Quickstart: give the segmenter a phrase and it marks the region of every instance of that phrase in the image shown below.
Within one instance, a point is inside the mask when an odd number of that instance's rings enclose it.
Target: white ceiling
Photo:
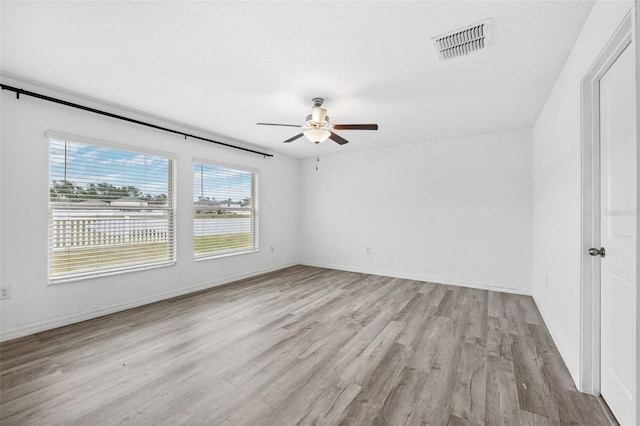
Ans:
[[[295,128],[255,126],[259,121],[301,124],[310,110],[312,97],[323,97],[332,123],[379,123],[380,131],[342,131],[338,133],[352,142],[341,147],[329,140],[320,146],[322,154],[404,144],[532,126],[591,8],[592,1],[515,1],[362,2],[2,2],[2,71],[199,127],[265,148],[296,157],[315,155],[315,146],[304,138],[287,145],[280,143],[299,132]],[[431,37],[491,17],[493,45],[487,50],[444,62],[438,60],[431,41]]]

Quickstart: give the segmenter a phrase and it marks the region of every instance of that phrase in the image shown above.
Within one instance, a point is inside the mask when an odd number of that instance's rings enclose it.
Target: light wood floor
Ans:
[[[595,397],[577,392],[531,297],[301,266],[297,266],[254,278],[0,344],[0,425],[83,425],[122,424],[141,425],[218,424],[241,425],[347,424],[354,425],[386,424],[391,425],[436,424],[460,425],[575,424],[604,425],[609,424]]]

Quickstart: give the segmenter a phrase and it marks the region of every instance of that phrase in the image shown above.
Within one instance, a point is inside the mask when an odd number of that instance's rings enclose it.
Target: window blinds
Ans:
[[[258,247],[258,212],[257,194],[258,176],[255,172],[196,161],[194,165],[194,255],[197,259],[237,253],[256,251]]]
[[[59,139],[50,139],[49,278],[52,283],[81,278],[105,275],[131,270],[142,269],[174,263],[176,258],[175,241],[175,160],[166,157]]]

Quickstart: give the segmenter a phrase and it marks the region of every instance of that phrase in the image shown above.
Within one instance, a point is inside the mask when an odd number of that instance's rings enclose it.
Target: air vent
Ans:
[[[490,18],[485,21],[461,28],[451,32],[432,38],[435,46],[439,53],[440,60],[446,60],[465,55],[475,51],[483,49],[489,46],[491,42],[490,31]]]

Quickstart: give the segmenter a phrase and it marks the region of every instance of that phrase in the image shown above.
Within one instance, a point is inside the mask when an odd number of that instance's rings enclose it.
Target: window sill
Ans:
[[[152,264],[138,265],[130,267],[124,267],[120,269],[101,272],[92,272],[80,273],[75,275],[63,276],[53,278],[49,278],[48,286],[53,286],[81,281],[91,280],[106,277],[150,270],[173,266],[177,265],[177,261],[171,260]]]
[[[218,254],[202,255],[195,257],[194,255],[194,261],[198,262],[201,261],[216,259],[241,255],[256,253],[260,250],[257,249],[252,249],[248,250],[239,251],[223,253]]]

